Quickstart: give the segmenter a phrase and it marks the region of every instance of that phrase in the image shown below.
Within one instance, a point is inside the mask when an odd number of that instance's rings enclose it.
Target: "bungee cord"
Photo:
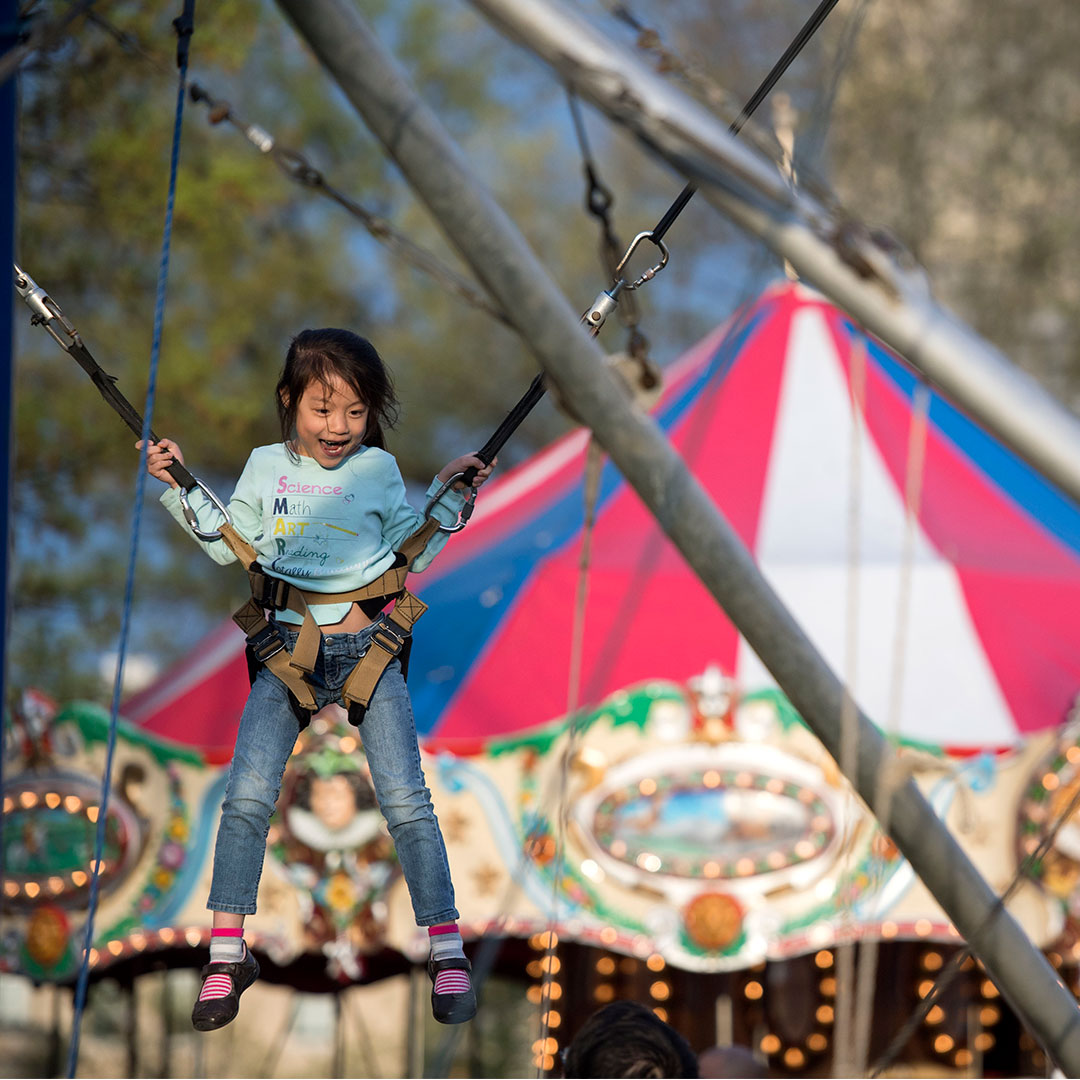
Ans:
[[[906,660],[916,529],[925,469],[930,393],[928,385],[921,377],[916,383],[911,410],[904,489],[904,525],[890,683],[889,706],[885,729],[886,737],[897,746]],[[875,937],[860,941],[854,993],[854,1021],[853,1062],[859,1075],[865,1073],[869,1057],[880,943]],[[878,775],[875,803],[871,808],[883,835],[888,835],[893,796],[901,779],[900,771],[883,766]],[[868,890],[880,888],[885,871],[882,863]]]
[[[106,827],[125,661],[133,608],[135,575],[141,527],[141,515],[147,475],[146,461],[152,430],[151,425],[160,353],[177,179],[190,39],[194,29],[194,0],[184,0],[183,13],[173,22],[178,36],[177,59],[179,71],[167,197],[155,306],[152,344],[142,430],[142,443],[139,461],[117,663],[111,703],[106,753],[97,824],[82,956],[75,990],[73,1019],[66,1075],[72,1079],[77,1071],[82,1021],[86,1003],[93,935],[102,874]]]

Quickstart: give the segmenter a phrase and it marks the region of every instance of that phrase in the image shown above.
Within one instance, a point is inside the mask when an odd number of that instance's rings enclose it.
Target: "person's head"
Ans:
[[[577,1078],[598,1077],[699,1077],[697,1059],[685,1038],[655,1015],[649,1008],[635,1001],[616,1001],[600,1009],[591,1016],[567,1047],[563,1064],[564,1076]]]
[[[283,440],[293,453],[314,459],[325,467],[333,467],[364,445],[385,448],[384,428],[392,427],[397,419],[398,405],[391,377],[371,342],[345,329],[326,328],[304,330],[291,341],[275,393]]]
[[[715,1080],[724,1080],[728,1078],[766,1078],[770,1076],[770,1071],[766,1063],[759,1060],[750,1048],[736,1044],[721,1046],[714,1046],[702,1051],[698,1056],[700,1077]]]

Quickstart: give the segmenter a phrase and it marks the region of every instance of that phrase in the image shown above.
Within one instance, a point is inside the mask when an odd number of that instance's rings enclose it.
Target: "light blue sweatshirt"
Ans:
[[[253,545],[266,572],[310,592],[344,592],[374,581],[394,563],[394,550],[425,521],[407,500],[404,483],[393,455],[375,447],[363,447],[330,470],[309,457],[292,458],[282,443],[254,448],[237,483],[228,507],[236,530]],[[188,497],[203,531],[213,531],[221,522],[221,515],[197,488]],[[465,500],[461,494],[448,490],[432,512],[444,524],[453,524]],[[312,614],[319,625],[333,624],[346,617],[350,603],[311,605]],[[448,533],[437,531],[411,566],[415,572],[426,568],[445,544]],[[180,507],[179,489],[169,487],[160,501],[193,539]],[[223,540],[206,542],[196,540],[217,563],[226,564],[237,560]],[[282,622],[299,623],[302,617],[284,609],[275,616]],[[435,478],[425,497],[433,497],[442,484]]]

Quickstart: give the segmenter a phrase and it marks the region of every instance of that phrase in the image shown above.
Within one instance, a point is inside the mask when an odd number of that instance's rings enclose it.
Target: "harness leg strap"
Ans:
[[[312,711],[303,707],[290,690],[288,693],[289,703],[298,724],[298,730],[302,730],[307,727],[311,720],[313,715]],[[253,685],[259,671],[264,665],[257,657],[250,643],[245,650],[249,678],[249,682]]]
[[[316,704],[311,688],[297,669],[292,666],[289,653],[285,646],[285,641],[268,622],[262,609],[254,600],[249,600],[234,614],[233,619],[244,632],[256,659],[270,669],[284,684],[305,710],[314,711]]]
[[[412,627],[427,609],[427,605],[406,590],[402,593],[391,612],[381,615],[371,639],[371,646],[350,674],[342,690],[342,698],[350,710],[354,702],[366,708],[385,669],[394,658],[401,658],[403,665],[406,660]]]

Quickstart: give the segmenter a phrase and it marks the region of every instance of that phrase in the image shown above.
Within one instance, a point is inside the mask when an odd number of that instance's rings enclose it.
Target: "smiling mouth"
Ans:
[[[331,456],[336,456],[341,454],[349,444],[351,440],[332,440],[320,439],[319,442],[324,452]]]

